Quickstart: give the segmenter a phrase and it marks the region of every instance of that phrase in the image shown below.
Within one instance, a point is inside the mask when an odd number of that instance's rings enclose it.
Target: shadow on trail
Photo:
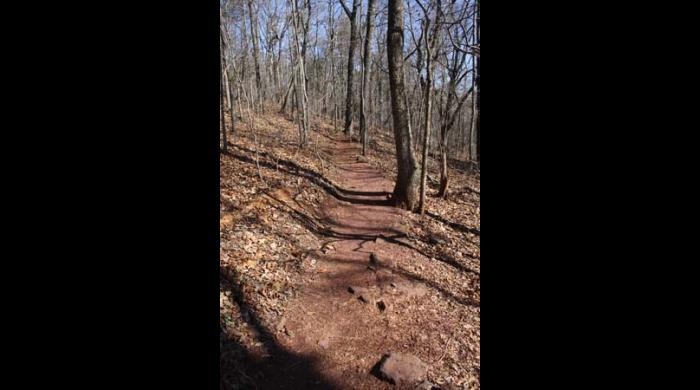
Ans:
[[[439,292],[448,299],[465,306],[480,307],[480,303],[471,298],[458,297],[437,283],[407,270],[400,268],[392,267],[386,264],[380,264],[375,266],[379,270],[383,269],[389,271],[393,274],[403,277],[406,279],[421,283]],[[351,279],[352,275],[370,272],[372,272],[361,266],[358,270],[335,274],[333,278],[341,280],[347,280]],[[322,258],[323,261],[344,264],[360,265],[357,260],[340,258],[334,258],[325,254]],[[343,291],[349,286],[343,285],[340,285],[336,288]]]
[[[303,356],[289,351],[279,345],[272,334],[260,321],[255,311],[247,302],[243,293],[240,288],[238,277],[233,269],[221,267],[220,272],[221,289],[230,291],[229,299],[231,304],[238,307],[248,325],[257,333],[257,341],[261,342],[269,357],[258,358],[238,342],[228,336],[225,330],[225,325],[221,324],[220,367],[220,389],[224,390],[244,388],[249,389],[323,389],[336,390],[337,386],[329,382],[313,368],[317,360],[310,356]]]
[[[312,217],[289,206],[269,193],[266,193],[269,198],[277,202],[281,207],[272,206],[281,211],[286,212],[311,232],[320,236],[344,240],[361,240],[372,241],[379,238],[391,243],[405,247],[415,251],[428,258],[434,258],[461,271],[470,273],[481,276],[479,271],[469,268],[462,264],[452,257],[440,254],[430,254],[402,240],[408,237],[405,233],[392,230],[394,234],[389,236],[380,234],[361,234],[343,233],[335,231],[331,228],[325,226]]]
[[[355,204],[374,205],[392,205],[391,201],[386,199],[381,200],[354,198],[349,196],[385,196],[390,194],[386,192],[367,192],[348,190],[341,188],[337,186],[317,172],[300,166],[292,161],[282,159],[278,159],[263,151],[258,151],[258,155],[265,158],[258,161],[258,165],[273,169],[279,169],[286,173],[307,179],[320,187],[339,200]],[[252,164],[256,164],[254,156],[256,152],[234,144],[230,145],[249,154],[250,156],[227,151],[222,153],[230,156],[240,161]]]
[[[392,194],[388,192],[371,192],[348,190],[337,186],[317,172],[300,166],[292,161],[276,158],[268,153],[263,151],[258,151],[258,155],[265,158],[265,160],[258,160],[259,164],[270,169],[280,169],[285,173],[304,178],[319,186],[332,196],[339,200],[354,204],[360,204],[374,206],[390,206],[394,203],[389,199],[378,200],[370,199],[354,198],[349,196],[370,196],[385,197]],[[480,230],[461,224],[447,220],[440,216],[427,211],[426,215],[441,223],[446,225],[455,230],[462,232],[475,234],[480,236]],[[230,156],[240,161],[255,165],[256,163],[255,159],[247,155],[239,154],[228,151],[222,153]],[[255,151],[230,143],[229,145],[247,153],[252,156],[255,155]]]
[[[319,223],[316,219],[290,207],[282,201],[267,193],[268,197],[273,199],[281,205],[296,219],[314,233],[326,237],[351,240],[373,240],[377,238],[381,238],[389,242],[412,249],[426,257],[435,259],[462,271],[480,275],[480,272],[465,266],[452,257],[442,254],[429,254],[422,250],[401,240],[406,237],[405,233],[394,230],[392,236],[342,233],[333,230]],[[383,200],[361,199],[345,196],[353,194],[365,196],[371,196],[385,193],[349,191],[338,187],[320,174],[312,170],[302,167],[291,161],[275,158],[268,153],[260,150],[257,155],[273,161],[259,160],[259,164],[270,169],[280,169],[286,173],[304,178],[319,186],[336,199],[354,204],[360,204],[374,206],[385,206],[392,205],[391,200]],[[456,230],[480,235],[480,231],[460,224],[449,221],[433,213],[427,212],[428,216]],[[256,164],[255,158],[229,151],[226,154],[243,162]],[[255,155],[255,151],[234,144],[230,145],[253,156]]]

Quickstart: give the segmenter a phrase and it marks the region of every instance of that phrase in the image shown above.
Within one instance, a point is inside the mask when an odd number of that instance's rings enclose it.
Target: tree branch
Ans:
[[[343,8],[345,12],[349,19],[350,17],[351,19],[351,12],[344,3],[344,1],[343,0],[339,0],[339,2]]]
[[[415,0],[415,1],[420,7],[423,10],[424,16],[425,14],[427,18],[428,12],[428,11],[424,5],[418,0]]]

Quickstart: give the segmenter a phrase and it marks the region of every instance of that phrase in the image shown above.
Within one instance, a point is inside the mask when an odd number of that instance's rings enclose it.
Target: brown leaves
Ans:
[[[299,301],[292,299],[299,286],[308,287],[308,281],[330,275],[326,257],[340,256],[344,250],[342,243],[331,244],[328,239],[314,233],[312,226],[333,226],[324,218],[343,219],[348,215],[322,215],[324,201],[331,198],[316,184],[303,175],[303,170],[321,173],[331,182],[346,173],[333,165],[333,154],[324,152],[330,141],[315,131],[309,133],[311,145],[306,149],[296,149],[296,130],[290,122],[276,115],[264,115],[256,121],[258,140],[256,145],[243,125],[230,155],[221,155],[220,261],[223,275],[239,284],[241,298],[237,298],[225,287],[221,287],[220,312],[230,336],[249,351],[266,354],[261,338],[250,325],[252,313],[260,324],[282,339],[289,340],[304,333],[292,321],[285,325],[285,318],[291,317]],[[387,239],[377,238],[358,250],[377,251],[378,260],[369,264],[369,251],[365,261],[376,270],[367,272],[385,285],[380,299],[373,299],[372,294],[345,295],[351,304],[386,321],[388,343],[415,351],[420,358],[435,363],[429,370],[429,379],[440,384],[447,382],[466,388],[479,388],[480,336],[479,307],[468,303],[470,299],[479,303],[480,283],[479,277],[442,261],[448,258],[461,266],[478,270],[480,261],[479,235],[459,230],[428,216],[402,213],[406,217],[392,228],[409,236],[402,240],[424,253],[427,257]],[[437,189],[435,184],[428,192],[428,211],[447,221],[473,228],[479,228],[479,175],[450,168],[454,191],[447,201],[432,197]],[[385,176],[394,179],[393,139],[378,128],[372,135],[368,164],[380,167]],[[412,281],[407,284],[382,267],[388,267]],[[260,172],[266,181],[258,178],[255,149],[259,152]],[[398,247],[404,250],[403,261],[394,257]],[[326,159],[324,170],[314,148]],[[368,300],[367,305],[356,302],[359,295]],[[241,309],[236,302],[245,301],[249,308]],[[431,175],[436,175],[437,166],[431,163]],[[297,168],[290,168],[283,161],[293,162]],[[330,351],[336,346],[334,339],[328,345]],[[317,314],[308,314],[305,318],[315,318]],[[366,318],[357,318],[363,325]],[[391,187],[380,190],[391,192]]]
[[[225,213],[227,214],[223,214],[220,218],[220,228],[222,228],[226,227],[230,225],[234,222],[234,215],[230,213]]]

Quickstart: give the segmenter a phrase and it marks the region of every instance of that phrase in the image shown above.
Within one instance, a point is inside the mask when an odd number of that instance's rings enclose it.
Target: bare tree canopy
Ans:
[[[221,2],[222,100],[222,148],[233,138],[236,119],[245,124],[243,111],[248,107],[259,113],[278,109],[297,124],[300,147],[307,147],[309,133],[327,119],[332,121],[334,130],[339,131],[342,114],[342,133],[360,143],[363,157],[372,152],[373,134],[389,128],[394,134],[395,158],[402,168],[396,174],[397,188],[394,192],[395,202],[407,208],[423,210],[428,186],[434,182],[438,183],[437,197],[446,198],[450,191],[450,173],[452,161],[467,161],[477,170],[480,162],[480,13],[478,0],[403,0],[399,2],[384,0],[225,0]],[[414,200],[414,171],[418,174],[416,195]],[[359,137],[354,137],[355,123],[359,123]],[[430,169],[434,169],[439,179],[431,177]]]

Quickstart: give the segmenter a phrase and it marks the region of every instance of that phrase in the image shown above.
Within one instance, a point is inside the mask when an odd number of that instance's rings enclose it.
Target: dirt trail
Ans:
[[[260,388],[388,389],[397,387],[380,380],[370,373],[383,354],[392,351],[413,353],[429,365],[441,363],[452,329],[456,325],[475,326],[468,317],[476,317],[459,298],[441,289],[438,282],[420,279],[418,270],[435,265],[435,259],[429,259],[405,245],[407,229],[404,211],[387,205],[387,198],[394,185],[368,163],[358,161],[359,148],[356,143],[343,139],[334,139],[327,144],[325,151],[339,174],[328,176],[337,186],[343,200],[327,195],[317,213],[317,222],[323,225],[326,238],[321,249],[311,253],[303,260],[304,280],[298,294],[288,305],[283,323],[277,329],[284,329],[279,339],[280,347],[292,354],[305,357],[304,370],[297,370],[293,362],[281,372],[269,372],[265,383],[259,383]],[[437,297],[444,305],[440,308],[432,303]]]

